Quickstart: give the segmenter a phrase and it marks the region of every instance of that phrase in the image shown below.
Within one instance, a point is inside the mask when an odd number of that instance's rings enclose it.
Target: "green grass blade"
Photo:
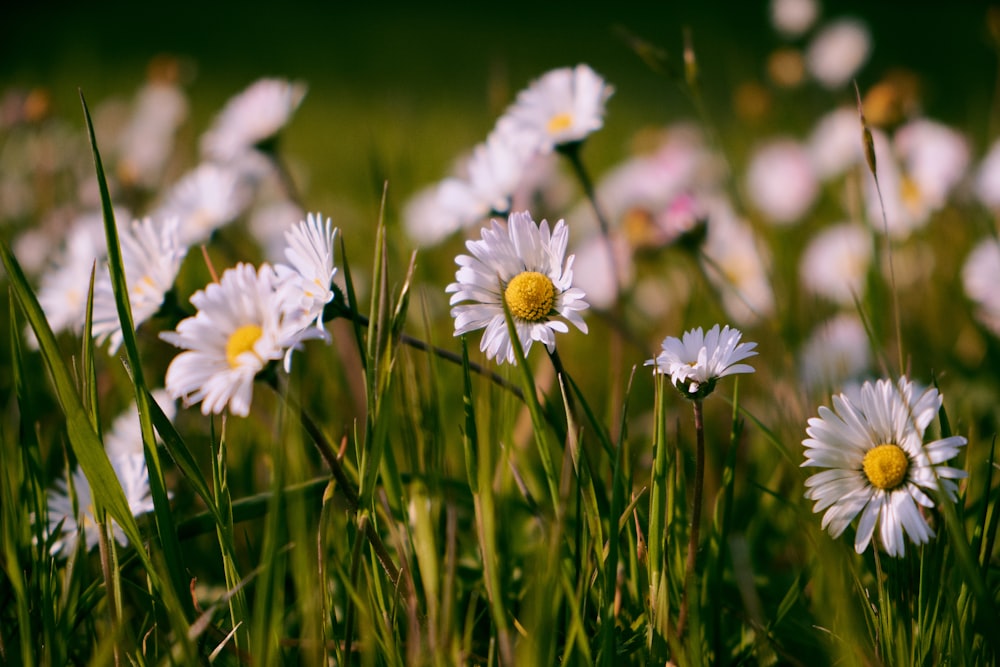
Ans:
[[[160,545],[163,549],[170,579],[188,617],[193,615],[193,606],[187,593],[188,585],[185,566],[177,537],[164,475],[157,450],[150,414],[150,399],[137,346],[129,296],[120,244],[109,191],[91,117],[82,90],[80,97],[87,128],[100,193],[107,244],[109,269],[122,335],[122,342],[127,354],[128,365],[135,392],[156,525]]]

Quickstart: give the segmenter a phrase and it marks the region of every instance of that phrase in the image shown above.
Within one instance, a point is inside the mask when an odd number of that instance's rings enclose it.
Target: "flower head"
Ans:
[[[298,324],[290,325],[285,320],[279,292],[275,289],[276,277],[272,268],[264,264],[258,271],[251,265],[242,263],[224,272],[219,282],[211,284],[191,296],[191,301],[198,309],[196,315],[181,321],[174,332],[162,332],[160,338],[185,350],[172,360],[166,374],[166,388],[172,398],[182,398],[187,406],[202,402],[202,414],[221,413],[227,406],[233,415],[248,416],[252,394],[252,383],[256,375],[271,361],[282,359],[290,340],[302,329]]]
[[[587,65],[581,64],[573,68],[566,67],[549,71],[520,92],[516,100],[496,125],[499,131],[528,138],[536,145],[539,152],[549,152],[556,147],[580,142],[593,132],[602,127],[606,101],[613,92],[613,87],[609,85]]]
[[[187,249],[179,243],[179,226],[176,217],[158,224],[149,218],[133,221],[131,225],[122,231],[120,238],[123,264],[134,325],[137,327],[159,310],[166,294],[172,287]],[[110,275],[106,269],[95,284],[94,295],[92,332],[99,344],[110,337],[109,353],[113,354],[122,343],[122,333]]]
[[[445,290],[450,294],[456,336],[485,327],[480,349],[499,361],[515,362],[514,350],[509,337],[504,311],[505,302],[513,318],[520,342],[526,355],[533,341],[542,342],[551,352],[555,347],[555,332],[568,332],[565,319],[586,334],[587,326],[579,312],[588,308],[583,290],[573,287],[573,256],[565,257],[569,230],[561,219],[551,232],[547,221],[535,223],[527,211],[510,214],[506,228],[494,219],[491,228],[482,229],[482,240],[466,242],[472,255],[458,255],[456,278]]]
[[[731,374],[755,372],[753,367],[739,362],[758,353],[754,349],[757,343],[739,343],[743,333],[728,326],[721,328],[716,324],[705,334],[700,327],[684,333],[682,339],[668,336],[662,341],[662,352],[655,358],[646,361],[645,365],[655,365],[655,372],[671,376],[672,383],[687,397],[693,399],[703,398],[712,392],[718,379]]]
[[[996,289],[1000,282],[1000,242],[993,238],[987,238],[976,245],[965,261],[962,271],[962,278],[965,293],[976,306],[976,317],[1000,337],[1000,292]]]
[[[242,92],[229,100],[211,127],[201,139],[201,151],[205,157],[218,162],[228,162],[240,158],[245,153],[273,139],[287,123],[305,96],[306,87],[303,83],[284,80],[266,78],[258,80]]]
[[[935,534],[917,506],[932,508],[935,504],[927,492],[940,488],[954,501],[957,488],[954,480],[967,474],[962,470],[940,465],[955,456],[966,443],[965,437],[953,436],[924,444],[924,431],[940,410],[942,399],[936,389],[919,390],[903,376],[896,384],[886,379],[864,383],[858,392],[833,395],[833,409],[819,407],[819,417],[808,420],[804,467],[829,468],[806,479],[806,497],[815,501],[814,512],[826,510],[821,525],[836,539],[859,514],[854,550],[864,552],[878,528],[878,542],[890,556],[903,556],[905,551],[904,531],[915,544],[926,543]]]
[[[236,169],[211,163],[203,163],[186,174],[168,190],[166,197],[156,216],[163,219],[174,217],[179,219],[181,244],[192,245],[206,241],[216,230],[237,218],[249,205],[252,194],[247,178],[242,172]]]

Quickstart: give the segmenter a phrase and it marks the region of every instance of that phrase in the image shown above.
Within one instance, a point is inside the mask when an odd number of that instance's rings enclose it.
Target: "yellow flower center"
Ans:
[[[902,448],[895,444],[881,444],[867,452],[863,460],[863,470],[870,483],[877,488],[885,490],[891,490],[899,486],[904,480],[909,467],[909,460]]]
[[[918,211],[923,201],[923,194],[917,182],[911,177],[904,175],[901,180],[900,187],[900,193],[903,203],[910,208],[911,211]]]
[[[567,112],[563,112],[556,115],[549,119],[547,125],[547,129],[550,134],[556,134],[570,128],[573,123],[573,115]]]
[[[513,316],[526,322],[537,322],[545,319],[551,312],[555,304],[555,288],[551,280],[544,274],[532,271],[520,273],[509,282],[504,293],[505,300]]]
[[[262,329],[258,325],[248,324],[239,328],[230,335],[225,348],[227,361],[232,368],[236,368],[239,364],[238,357],[242,354],[249,351],[252,352],[255,343],[262,336]]]

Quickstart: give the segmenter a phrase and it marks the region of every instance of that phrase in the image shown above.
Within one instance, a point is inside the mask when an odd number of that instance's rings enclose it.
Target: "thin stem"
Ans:
[[[349,512],[353,515],[357,515],[360,509],[358,490],[346,474],[332,445],[312,418],[290,395],[280,390],[275,376],[269,374],[266,378],[267,384],[282,398],[288,402],[290,408],[299,414],[302,424],[327,464],[348,507]],[[364,532],[375,552],[377,558],[391,581],[397,586],[400,581],[400,573],[372,522],[365,520],[363,527]]]
[[[399,340],[412,348],[422,351],[429,352],[445,360],[460,366],[463,364],[462,355],[426,342],[402,332]],[[496,372],[485,368],[480,364],[470,361],[469,366],[470,370],[488,379],[498,386],[514,394],[519,400],[524,401],[524,396],[521,389]],[[336,300],[330,312],[324,313],[324,318],[331,317],[341,317],[365,326],[369,326],[369,319],[365,316],[352,311],[341,303]]]
[[[696,557],[700,534],[700,522],[704,481],[705,455],[703,415],[703,404],[702,399],[698,398],[693,400],[696,435],[696,463],[691,525],[689,533],[689,541],[686,561],[684,591],[679,614],[677,629],[677,636],[682,637],[685,629],[688,612],[695,574]]]

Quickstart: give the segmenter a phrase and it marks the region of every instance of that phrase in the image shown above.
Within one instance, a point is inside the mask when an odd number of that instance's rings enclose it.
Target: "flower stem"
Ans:
[[[677,628],[677,636],[682,637],[685,629],[692,590],[695,577],[696,556],[699,542],[702,500],[704,481],[705,455],[703,413],[703,401],[700,397],[693,400],[696,435],[696,461],[693,504],[685,571],[684,591],[679,613]]]

